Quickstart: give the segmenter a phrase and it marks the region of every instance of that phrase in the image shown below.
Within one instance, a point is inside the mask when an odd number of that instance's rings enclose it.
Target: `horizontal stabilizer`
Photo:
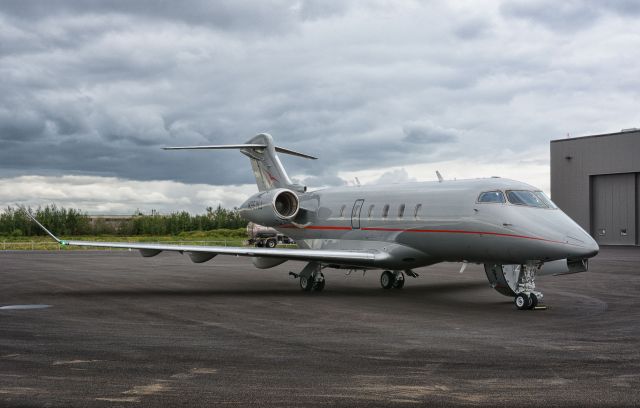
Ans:
[[[173,147],[164,147],[163,150],[191,150],[224,149],[263,149],[268,147],[264,144],[234,144],[232,145],[213,145],[195,146]],[[316,157],[295,151],[281,147],[275,146],[275,151],[281,153],[287,154],[299,157],[311,159],[318,159]]]
[[[304,158],[316,160],[318,158],[313,156],[302,153],[288,149],[276,146],[275,147],[276,152],[287,154]]]
[[[264,191],[276,188],[286,188],[301,192],[306,191],[304,186],[300,186],[294,183],[288,176],[278,156],[281,153],[309,159],[316,159],[316,157],[281,147],[276,146],[273,142],[272,136],[266,133],[261,133],[241,144],[185,146],[181,147],[164,147],[164,150],[206,150],[229,149],[236,149],[249,158],[259,191]]]
[[[230,149],[253,148],[266,148],[268,145],[260,144],[233,144],[231,145],[214,145],[194,146],[172,147],[163,147],[163,150],[196,150],[217,149]]]

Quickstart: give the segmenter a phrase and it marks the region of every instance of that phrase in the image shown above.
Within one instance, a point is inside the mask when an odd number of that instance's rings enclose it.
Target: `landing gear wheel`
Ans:
[[[304,291],[310,291],[313,289],[314,283],[314,279],[310,276],[300,276],[299,280],[300,288]]]
[[[390,289],[394,286],[395,277],[391,271],[384,271],[381,275],[380,279],[380,283],[383,289]]]
[[[402,289],[404,285],[405,281],[404,277],[402,277],[394,281],[393,286],[393,288],[398,289]]]
[[[277,244],[276,240],[270,239],[266,241],[266,247],[271,248],[275,248]]]
[[[514,302],[517,309],[520,310],[525,310],[529,309],[532,302],[531,298],[525,294],[523,293],[519,293],[521,294],[516,295]]]
[[[314,291],[318,291],[319,292],[323,290],[325,286],[325,281],[323,276],[322,275],[322,280],[318,282],[314,282],[313,289]]]
[[[539,300],[538,302],[538,297],[533,293],[531,293],[530,298],[531,302],[530,309],[534,309],[538,306]]]

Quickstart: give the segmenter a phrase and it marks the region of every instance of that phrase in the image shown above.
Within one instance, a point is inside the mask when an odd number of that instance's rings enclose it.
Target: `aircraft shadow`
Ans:
[[[430,297],[459,292],[473,291],[481,288],[488,289],[485,282],[473,282],[471,283],[451,283],[408,285],[402,290],[384,290],[378,287],[367,287],[327,286],[323,292],[302,292],[297,285],[290,285],[285,288],[274,285],[267,287],[247,287],[246,289],[228,288],[152,288],[96,289],[70,290],[38,291],[33,294],[44,296],[49,295],[73,297],[112,297],[116,298],[127,297],[210,297],[304,297],[355,298],[359,297],[367,298],[407,296],[412,297]]]

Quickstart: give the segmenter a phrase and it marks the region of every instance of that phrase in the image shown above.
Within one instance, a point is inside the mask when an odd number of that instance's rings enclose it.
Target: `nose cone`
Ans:
[[[589,240],[585,244],[584,248],[582,252],[582,257],[586,258],[590,258],[595,256],[598,254],[599,250],[599,246],[595,240],[590,236],[589,235]]]
[[[595,240],[580,227],[576,224],[576,228],[568,234],[566,238],[567,242],[572,245],[572,257],[579,258],[590,258],[596,256],[599,251],[599,246]]]

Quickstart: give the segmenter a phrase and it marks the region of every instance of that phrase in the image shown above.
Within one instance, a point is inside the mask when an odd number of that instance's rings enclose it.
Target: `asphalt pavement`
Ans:
[[[459,275],[460,264],[445,264],[419,269],[420,278],[408,278],[404,289],[382,290],[379,285],[379,272],[355,272],[346,277],[345,271],[325,270],[327,285],[322,293],[304,293],[287,273],[302,269],[303,263],[289,262],[269,270],[256,270],[247,258],[218,256],[206,264],[192,264],[186,255],[166,254],[144,259],[135,252],[115,251],[0,252],[0,406],[49,407],[265,406],[284,407],[313,406],[489,406],[493,407],[612,406],[640,406],[640,248],[603,248],[586,273],[537,279],[538,288],[544,293],[548,310],[517,311],[511,300],[490,288],[481,266],[471,265]]]

